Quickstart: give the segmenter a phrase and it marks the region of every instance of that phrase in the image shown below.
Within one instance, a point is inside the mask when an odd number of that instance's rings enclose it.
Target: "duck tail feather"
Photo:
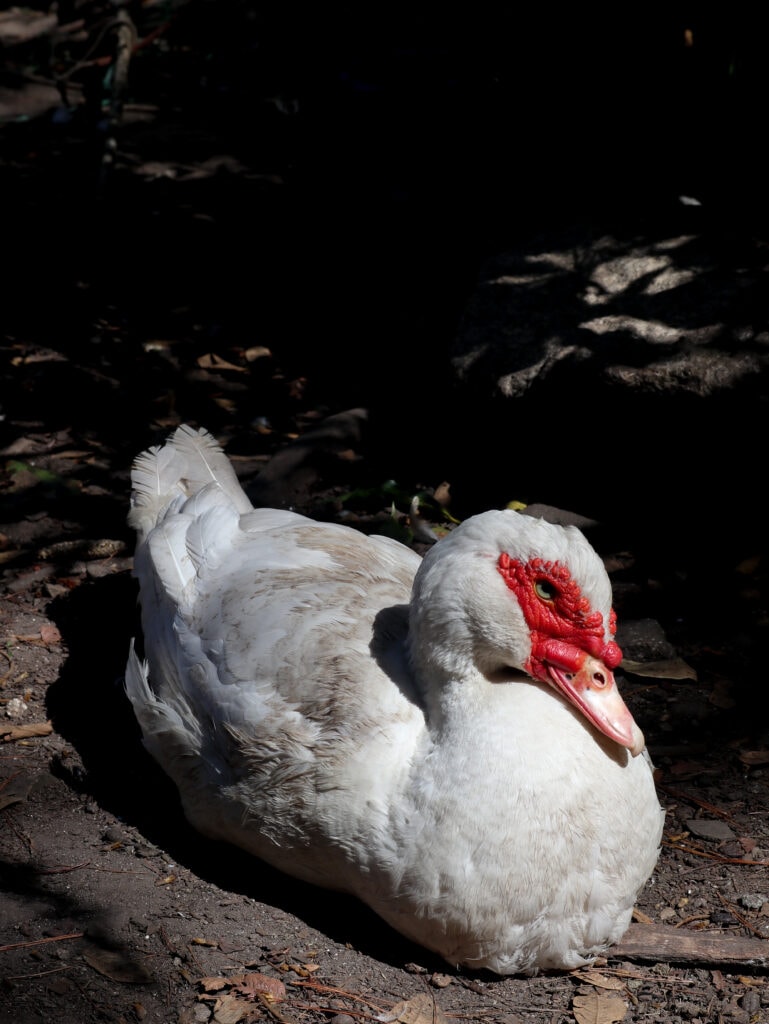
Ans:
[[[153,447],[140,454],[134,461],[131,474],[132,492],[128,523],[138,532],[140,541],[171,511],[178,511],[186,500],[205,488],[219,489],[240,514],[253,510],[241,486],[231,463],[214,437],[205,429],[196,429],[188,425],[181,425],[163,446]]]

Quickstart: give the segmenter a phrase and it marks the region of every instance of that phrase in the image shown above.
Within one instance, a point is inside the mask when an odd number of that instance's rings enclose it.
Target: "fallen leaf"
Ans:
[[[615,996],[606,996],[595,993],[582,996],[578,995],[574,997],[573,1002],[574,1016],[577,1024],[614,1024],[624,1018],[627,1012],[627,1006],[623,999]]]
[[[716,682],[708,696],[708,702],[713,704],[714,708],[720,708],[724,711],[734,708],[737,702],[732,695],[732,687],[731,682],[723,679]]]
[[[200,356],[197,360],[197,365],[204,369],[225,370],[240,372],[247,372],[246,368],[231,363],[225,360],[214,353],[207,353]]]
[[[696,670],[687,664],[683,659],[677,658],[648,662],[641,662],[623,658],[621,665],[621,669],[629,673],[645,677],[678,680],[688,679],[696,681],[697,677]]]
[[[138,984],[149,984],[153,982],[154,978],[151,972],[127,953],[116,950],[109,950],[93,947],[83,953],[84,960],[99,973],[113,981],[121,983]]]
[[[634,907],[632,915],[633,919],[634,920],[641,923],[648,924],[652,924],[652,919],[637,907]]]
[[[739,760],[748,767],[759,765],[769,764],[769,750],[763,749],[761,750],[749,751],[745,750],[738,753]]]
[[[241,976],[236,984],[233,977],[233,989],[253,1000],[262,997],[270,1001],[278,1001],[286,998],[286,988],[282,981],[256,972],[251,972]]]
[[[243,354],[247,362],[253,362],[261,358],[273,356],[269,348],[262,346],[252,346],[245,350]]]
[[[225,994],[216,1001],[214,1010],[213,1019],[218,1024],[235,1024],[248,1014],[250,1013],[250,1008],[247,1002],[229,994]]]
[[[59,629],[54,625],[49,623],[41,626],[40,633],[42,641],[48,645],[52,645],[60,643],[62,638]]]
[[[313,973],[319,969],[319,965],[313,964],[306,964],[302,965],[298,964],[289,964],[291,965],[286,965],[287,969],[295,973],[301,977],[310,977],[312,973]]]
[[[217,947],[217,942],[203,938],[199,937],[193,937],[190,941],[191,944],[201,946],[215,948]]]
[[[574,976],[580,980],[588,983],[596,987],[613,991],[624,991],[625,985],[620,979],[612,976],[603,974],[595,970],[586,969],[576,972]]]
[[[221,977],[206,977],[198,979],[198,984],[201,985],[206,992],[213,992],[218,991],[228,986],[232,983],[232,978],[229,979]]]
[[[432,997],[427,993],[421,993],[411,998],[396,1004],[389,1013],[380,1015],[377,1019],[388,1024],[397,1021],[403,1024],[448,1024],[448,1019]]]
[[[452,984],[454,980],[451,975],[440,973],[434,973],[430,979],[430,984],[438,988],[445,988]]]
[[[445,508],[451,503],[450,482],[444,481],[435,488],[433,497],[437,504]]]

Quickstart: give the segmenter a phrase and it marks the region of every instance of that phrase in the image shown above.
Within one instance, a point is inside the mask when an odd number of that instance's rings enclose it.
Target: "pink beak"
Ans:
[[[559,642],[545,644],[546,651],[542,660],[549,676],[548,681],[602,733],[628,749],[634,757],[641,753],[645,746],[645,739],[620,694],[613,673],[603,661],[576,647]]]

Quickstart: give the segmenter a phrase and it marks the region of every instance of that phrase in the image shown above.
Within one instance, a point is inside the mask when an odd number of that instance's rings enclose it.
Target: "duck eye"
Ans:
[[[557,589],[547,580],[541,579],[535,581],[534,588],[537,595],[541,600],[552,603],[555,599],[557,595]]]

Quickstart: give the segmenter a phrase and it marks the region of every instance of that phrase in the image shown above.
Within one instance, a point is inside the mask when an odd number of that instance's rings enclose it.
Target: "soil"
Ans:
[[[12,1022],[187,1021],[270,1019],[312,1022],[441,1014],[503,1023],[577,1020],[758,1021],[769,1016],[769,885],[769,777],[765,722],[756,720],[754,695],[746,677],[745,640],[711,647],[684,629],[673,646],[656,620],[631,618],[641,592],[657,595],[657,609],[664,612],[668,587],[643,579],[628,552],[603,552],[614,577],[625,654],[634,656],[622,686],[655,760],[667,822],[658,869],[638,899],[639,947],[620,947],[590,971],[504,979],[457,970],[405,942],[354,900],[300,884],[229,848],[202,839],[184,821],[174,789],[144,752],[122,688],[123,663],[136,618],[129,538],[124,524],[130,444],[138,450],[147,439],[122,437],[118,445],[110,428],[44,430],[45,411],[34,398],[25,404],[25,420],[8,417],[4,450],[2,630],[0,689],[0,865],[0,1020]],[[286,435],[254,433],[249,446],[234,439],[235,463],[246,485],[292,464],[299,508],[369,530],[399,529],[408,541],[408,505],[393,520],[383,497],[392,490],[359,490],[357,501],[344,499],[343,476],[303,489],[291,443],[297,432],[309,451],[325,431],[305,412]],[[51,353],[32,345],[13,348],[19,359],[6,369],[18,388],[62,373]],[[362,443],[335,462],[337,473],[367,462]],[[744,567],[749,602],[755,567]],[[439,527],[434,506],[425,505],[430,527]],[[94,365],[70,361],[87,377]]]
[[[306,887],[229,848],[202,839],[184,822],[173,787],[144,753],[122,687],[123,661],[135,625],[135,590],[124,522],[127,462],[74,429],[49,432],[10,422],[15,440],[5,447],[6,502],[13,499],[19,518],[5,524],[0,735],[0,852],[4,887],[0,903],[0,1019],[17,1022],[196,1021],[268,1018],[295,1021],[386,1019],[397,1003],[424,995],[445,1014],[504,1022],[603,1019],[674,1021],[760,1021],[769,1011],[765,938],[769,935],[768,836],[769,782],[765,736],[752,720],[750,691],[742,692],[736,655],[695,644],[674,651],[644,623],[629,624],[627,639],[640,627],[646,667],[626,676],[623,688],[655,759],[667,823],[658,869],[638,900],[638,919],[692,938],[686,951],[663,956],[654,944],[640,955],[612,953],[593,970],[523,979],[459,972],[405,942],[354,900]],[[307,494],[309,509],[339,504],[338,486]],[[370,509],[354,516],[361,528],[379,529],[382,509],[369,497]],[[627,579],[627,564],[608,554],[610,568]],[[282,986],[272,1004],[264,977]],[[28,348],[25,374],[41,353]]]
[[[345,142],[350,115],[310,120],[316,133],[297,130],[276,101],[250,107],[255,92],[274,99],[275,80],[255,82],[237,61],[207,64],[204,90],[199,42],[211,9],[203,3],[162,59],[146,55],[138,83],[159,105],[149,123],[128,107],[119,136],[121,159],[105,185],[99,170],[103,144],[87,114],[10,125],[0,181],[13,187],[4,243],[15,258],[4,273],[0,446],[0,1021],[16,1024],[269,1021],[344,1024],[357,1020],[440,1022],[446,1017],[509,1024],[628,1021],[757,1023],[769,1020],[769,733],[756,681],[767,629],[765,565],[759,545],[715,581],[699,565],[661,564],[637,553],[616,522],[594,537],[612,575],[627,659],[622,689],[647,738],[667,819],[658,868],[639,897],[634,934],[589,970],[504,979],[454,969],[401,939],[356,901],[300,884],[233,850],[200,838],[185,822],[173,787],[145,753],[121,684],[125,656],[138,622],[126,517],[130,460],[184,420],[209,427],[226,446],[252,495],[366,530],[388,530],[423,551],[427,540],[408,516],[411,494],[422,494],[428,526],[441,525],[435,491],[454,482],[462,415],[443,388],[442,354],[483,248],[494,250],[502,215],[481,243],[472,225],[492,203],[468,156],[458,167],[440,147],[435,161],[453,169],[448,180],[410,174],[407,196],[396,160],[375,179],[359,150]],[[459,182],[474,198],[448,227],[443,214]],[[479,510],[458,485],[450,509],[457,516]],[[325,167],[326,146],[308,155],[321,134],[341,161]],[[364,116],[364,144],[374,152],[377,127]],[[206,159],[213,153],[227,154],[213,169]],[[369,186],[381,201],[362,205]],[[641,480],[638,501],[651,500]]]

